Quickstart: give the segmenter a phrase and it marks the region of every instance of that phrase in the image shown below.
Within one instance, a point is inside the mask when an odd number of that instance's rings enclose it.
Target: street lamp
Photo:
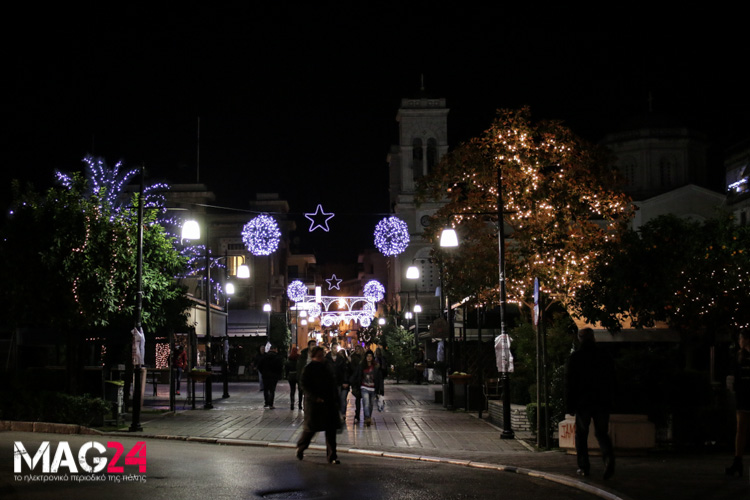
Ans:
[[[414,312],[416,313],[421,312],[421,307],[417,304],[418,300],[418,289],[416,281],[420,276],[419,268],[413,264],[407,268],[406,275],[407,279],[415,281],[414,287],[415,291],[415,303]],[[418,315],[415,324],[415,334],[414,338],[415,348],[418,348],[419,336],[419,332]],[[419,311],[416,310],[419,306]]]
[[[267,313],[267,336],[269,343],[270,341],[270,319],[272,308],[271,304],[266,302],[263,306],[263,311]]]
[[[204,286],[204,296],[206,311],[205,339],[206,345],[206,370],[208,374],[205,384],[205,400],[204,409],[212,409],[212,387],[211,346],[211,324],[210,275],[211,259],[209,248],[208,225],[206,229],[204,252],[206,272]],[[182,226],[182,239],[201,239],[200,226],[196,220],[188,220]],[[225,338],[223,348],[223,384],[224,392],[223,397],[229,397],[228,390],[228,371],[226,355],[228,338],[228,331],[225,331]],[[237,273],[239,278],[249,278],[249,267],[245,265],[240,265]],[[234,285],[226,282],[225,293],[229,295],[234,293]],[[213,258],[217,262],[222,259],[228,260],[228,255]],[[228,321],[228,310],[229,298],[227,297],[225,308]],[[195,400],[195,395],[193,391],[193,407]]]
[[[505,244],[504,235],[504,204],[502,192],[502,164],[497,169],[497,232],[499,255],[499,281],[500,315],[500,337],[502,345],[509,349],[509,339],[506,332],[505,314],[506,310],[506,292],[504,248]],[[511,427],[510,377],[508,364],[509,356],[505,355],[502,372],[503,388],[503,431],[501,435],[502,439],[514,439],[514,433]],[[458,240],[454,229],[448,228],[443,230],[440,240],[441,247],[458,247]]]
[[[235,287],[233,283],[227,282],[225,286],[226,299],[225,306],[226,317],[225,320],[225,330],[223,350],[223,361],[222,365],[223,385],[223,398],[229,398],[230,396],[228,392],[228,378],[229,374],[228,357],[229,346],[228,335],[228,315],[230,298],[235,292]]]
[[[420,305],[416,303],[413,309],[415,320],[415,346],[419,347],[418,346],[419,332],[419,315],[422,311],[422,309]]]
[[[242,264],[238,266],[236,276],[241,279],[246,279],[250,277],[250,272],[249,268],[246,264]]]

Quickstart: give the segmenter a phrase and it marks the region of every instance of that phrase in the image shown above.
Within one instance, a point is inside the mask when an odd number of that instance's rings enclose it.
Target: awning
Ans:
[[[261,310],[255,310],[244,309],[240,310],[229,310],[227,332],[229,337],[263,336],[267,336],[268,321],[269,321],[268,313]]]
[[[191,298],[192,303],[188,311],[190,319],[195,328],[195,332],[197,337],[201,338],[205,337],[206,329],[206,313],[205,302]],[[210,319],[210,331],[212,337],[220,337],[226,335],[227,323],[227,313],[217,306],[211,304]]]

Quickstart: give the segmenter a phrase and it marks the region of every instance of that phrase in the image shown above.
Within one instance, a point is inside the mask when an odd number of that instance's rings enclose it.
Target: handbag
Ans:
[[[380,395],[378,395],[377,398],[377,408],[379,412],[382,412],[383,411],[385,402],[384,401],[384,396]]]

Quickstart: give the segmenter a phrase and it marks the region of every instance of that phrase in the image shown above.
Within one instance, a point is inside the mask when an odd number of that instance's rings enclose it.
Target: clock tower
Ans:
[[[415,188],[419,179],[432,173],[435,167],[448,150],[447,131],[448,110],[445,99],[428,96],[422,88],[418,97],[403,99],[395,118],[399,125],[399,143],[392,146],[388,155],[390,204],[394,214],[408,224],[411,242],[408,249],[391,262],[389,277],[389,304],[400,304],[400,309],[413,308],[416,294],[423,309],[421,325],[427,326],[427,319],[437,317],[439,302],[435,297],[435,291],[439,284],[438,266],[430,262],[430,245],[422,239],[423,229],[432,214],[439,208],[440,204],[435,202],[425,203],[417,207],[415,201]],[[413,264],[421,271],[418,280],[405,280],[406,269]]]

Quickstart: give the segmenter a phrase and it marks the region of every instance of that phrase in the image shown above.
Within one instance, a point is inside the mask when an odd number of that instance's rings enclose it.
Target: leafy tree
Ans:
[[[505,247],[506,285],[509,300],[529,303],[534,278],[539,278],[544,292],[565,304],[586,280],[589,268],[607,242],[614,240],[633,214],[627,197],[613,187],[617,177],[602,152],[588,145],[558,121],[532,122],[529,108],[517,110],[500,110],[491,127],[482,134],[445,156],[434,173],[420,182],[418,200],[442,200],[446,203],[437,211],[425,233],[426,237],[434,242],[442,228],[451,223],[460,234],[462,241],[458,249],[437,253],[446,265],[445,287],[450,296],[459,297],[473,296],[477,302],[498,302],[498,177],[502,173],[503,222],[512,232]]]
[[[85,197],[85,181],[76,176],[69,188],[50,188],[43,196],[31,190],[21,193],[17,190],[17,207],[6,221],[0,255],[3,259],[2,277],[9,286],[5,287],[8,320],[14,326],[61,326],[69,328],[87,329],[132,323],[136,299],[137,216],[134,209],[114,211],[97,196]],[[182,291],[171,278],[183,269],[184,262],[172,248],[172,241],[159,225],[153,223],[157,214],[150,210],[145,213],[143,285],[143,324],[146,329],[155,329],[175,320],[163,313],[185,305]]]
[[[628,231],[618,245],[610,245],[590,273],[590,282],[583,286],[576,297],[575,305],[588,322],[598,322],[614,333],[628,323],[635,327],[651,327],[658,321],[666,321],[672,326],[685,331],[727,331],[750,326],[750,258],[747,249],[750,244],[750,227],[735,225],[731,217],[723,216],[701,223],[682,220],[674,216],[663,216],[651,220],[637,231]]]
[[[61,333],[61,344],[66,344],[65,359],[71,371],[71,390],[75,390],[75,372],[82,363],[78,358],[78,352],[84,335],[93,334],[107,338],[129,339],[129,331],[132,327],[136,302],[137,214],[137,195],[129,207],[114,208],[106,201],[106,197],[91,193],[81,175],[74,175],[69,186],[51,188],[43,193],[14,184],[14,209],[3,225],[0,246],[0,277],[6,285],[2,292],[2,309],[8,328],[37,327]],[[184,260],[172,247],[172,239],[156,221],[158,210],[147,210],[144,216],[143,314],[142,323],[147,333],[166,328],[174,329],[184,327],[186,322],[187,298],[172,277],[183,270]]]

